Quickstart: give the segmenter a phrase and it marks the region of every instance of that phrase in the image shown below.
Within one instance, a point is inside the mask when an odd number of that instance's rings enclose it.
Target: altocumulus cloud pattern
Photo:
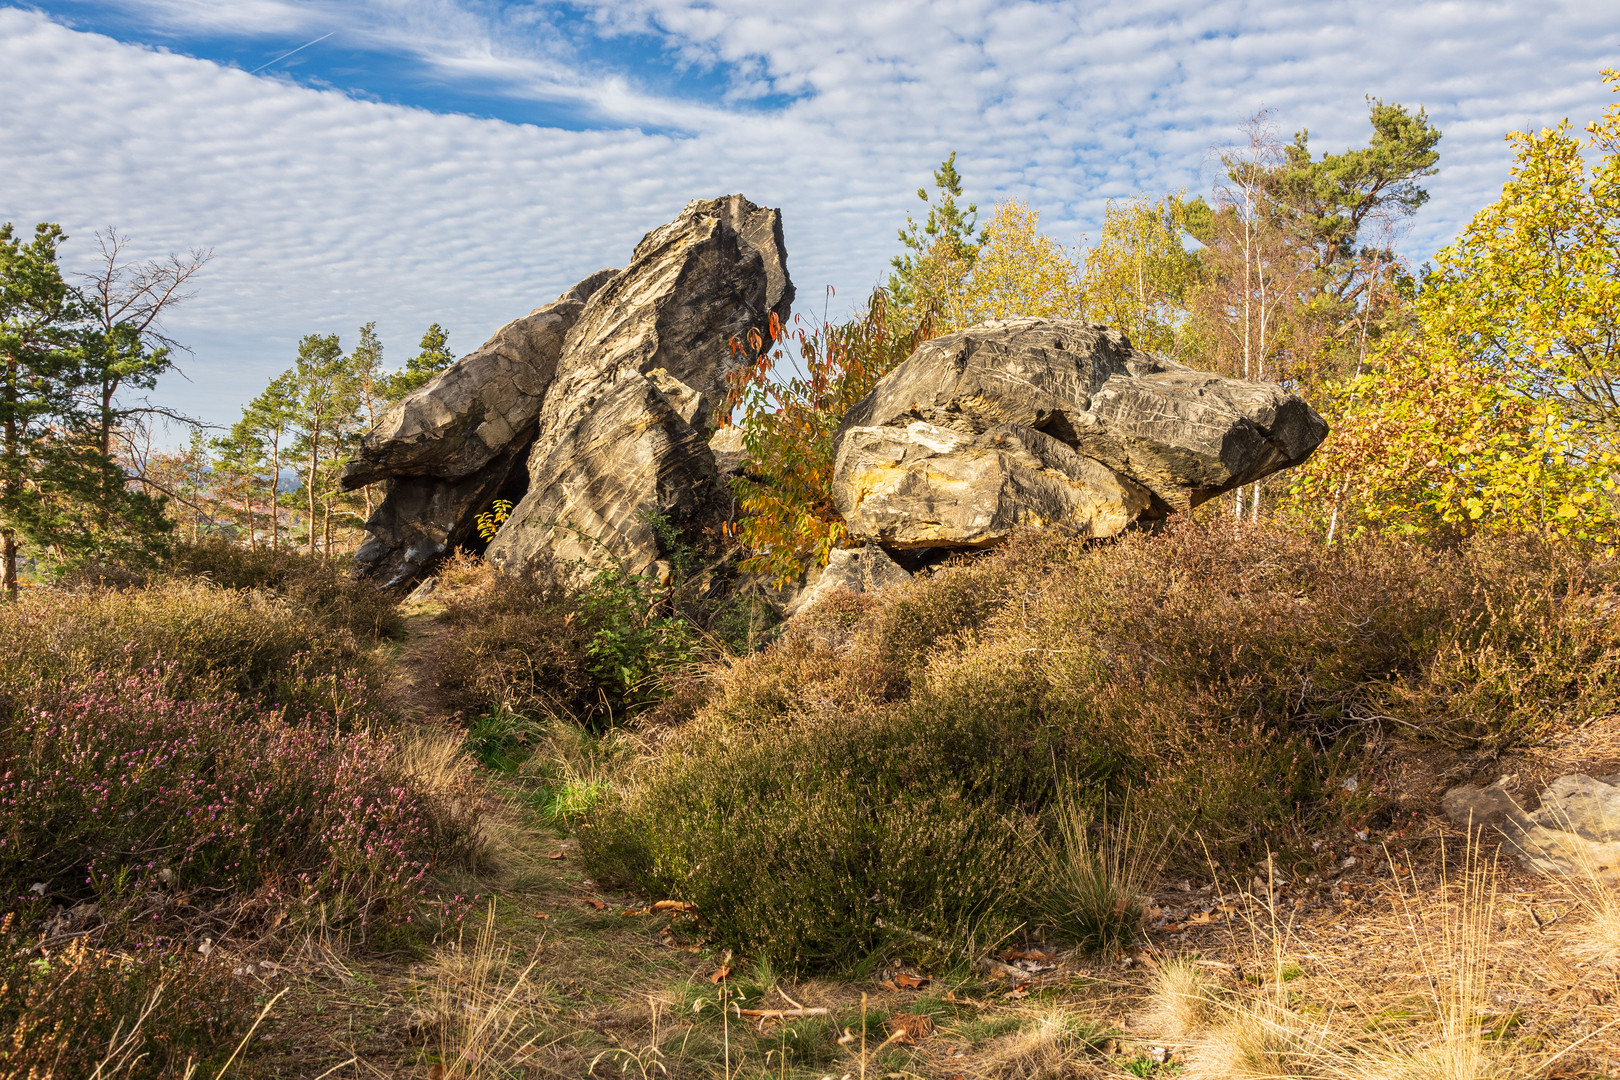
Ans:
[[[196,297],[170,329],[197,350],[163,395],[220,421],[289,360],[301,333],[354,331],[373,318],[397,363],[431,320],[449,325],[457,352],[628,250],[649,226],[670,219],[689,198],[739,191],[782,210],[803,309],[825,284],[838,287],[840,309],[881,278],[916,189],[952,148],[980,205],[1015,194],[1042,211],[1045,227],[1071,243],[1097,230],[1107,198],[1207,187],[1213,155],[1257,109],[1272,107],[1283,134],[1307,127],[1319,153],[1365,140],[1365,95],[1425,107],[1444,131],[1441,171],[1403,246],[1422,260],[1495,195],[1509,161],[1504,132],[1596,115],[1606,98],[1597,73],[1617,61],[1620,27],[1606,5],[1585,3],[991,2],[664,0],[560,4],[432,0],[60,0],[0,8],[0,220],[63,222],[83,258],[93,230],[116,224],[141,255],[201,246],[217,253]]]

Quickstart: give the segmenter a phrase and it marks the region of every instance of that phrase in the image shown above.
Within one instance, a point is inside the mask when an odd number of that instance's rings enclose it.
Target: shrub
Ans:
[[[866,395],[880,379],[936,333],[932,316],[925,315],[917,326],[897,330],[886,291],[877,288],[862,313],[845,322],[792,331],[806,373],[801,377],[779,379],[777,363],[783,360],[783,329],[773,318],[768,336],[753,330],[748,342],[733,341],[732,348],[750,359],[728,375],[727,416],[739,408],[748,471],[733,484],[743,516],[735,524],[735,533],[752,552],[743,563],[744,569],[769,574],[783,584],[799,577],[807,568],[826,564],[831,550],[845,545],[848,532],[832,501],[833,437],[846,412]]]
[[[609,569],[580,588],[571,587],[546,565],[522,574],[505,574],[491,567],[455,571],[460,587],[444,591],[445,619],[452,629],[440,656],[440,685],[474,710],[506,710],[528,716],[561,718],[599,727],[630,715],[662,699],[667,685],[702,654],[700,631],[685,617],[669,610],[666,594],[650,579]]]
[[[201,580],[162,579],[145,586],[119,591],[107,589],[32,594],[18,603],[0,607],[0,638],[8,646],[0,656],[0,692],[20,693],[36,683],[54,687],[79,684],[102,673],[122,673],[158,669],[175,678],[174,691],[201,698],[217,693],[234,693],[297,708],[322,708],[348,719],[355,701],[379,684],[382,672],[351,631],[325,628],[307,609],[271,592],[230,589]]]
[[[362,640],[378,640],[396,635],[404,625],[395,599],[370,582],[354,578],[348,559],[329,561],[289,547],[251,549],[216,537],[196,541],[172,543],[156,573],[144,566],[109,563],[87,563],[64,576],[63,585],[71,589],[98,588],[143,588],[168,579],[203,580],[228,590],[247,590],[273,595],[330,630],[349,633]]]
[[[1424,744],[1496,751],[1614,709],[1620,690],[1616,627],[1604,599],[1620,582],[1620,561],[1536,540],[1481,540],[1451,551],[1380,538],[1334,547],[1287,533],[1191,523],[1102,545],[1033,536],[880,597],[854,597],[796,620],[773,648],[735,663],[717,681],[709,701],[581,825],[582,846],[598,871],[698,905],[724,936],[781,962],[808,967],[846,962],[886,940],[877,921],[966,947],[1035,917],[1054,887],[1035,840],[1055,837],[1057,776],[1072,777],[1075,809],[1086,814],[1132,790],[1169,831],[1198,837],[1197,851],[1173,852],[1189,865],[1256,858],[1314,817],[1378,811],[1369,783],[1352,797],[1336,781],[1364,765],[1357,747],[1398,734]]]
[[[331,716],[274,710],[231,696],[201,702],[174,695],[175,676],[143,671],[129,676],[95,676],[79,686],[41,692],[31,703],[9,705],[0,728],[0,889],[20,898],[37,882],[51,899],[67,902],[97,897],[108,914],[145,895],[196,892],[235,899],[254,894],[263,913],[316,914],[326,923],[395,926],[412,921],[434,868],[470,858],[475,817],[470,811],[426,790],[394,762],[394,746],[368,733],[339,734]]]
[[[174,545],[163,567],[169,576],[206,579],[223,588],[272,593],[332,631],[349,633],[362,640],[379,640],[396,636],[405,624],[394,597],[377,588],[373,582],[354,577],[349,559],[328,560],[286,547],[250,550],[238,544],[216,539]]]
[[[42,1078],[112,1076],[133,1080],[182,1075],[186,1064],[217,1062],[251,1021],[250,995],[243,980],[234,979],[204,958],[174,950],[141,949],[132,955],[91,949],[81,940],[65,943],[60,950],[40,949],[12,929],[13,918],[7,915],[0,936],[0,1031],[0,1072],[7,1076]]]

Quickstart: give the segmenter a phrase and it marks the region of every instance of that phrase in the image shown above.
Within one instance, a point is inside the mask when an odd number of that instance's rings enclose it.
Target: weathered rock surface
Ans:
[[[730,342],[767,327],[772,313],[785,322],[793,296],[778,212],[734,196],[690,203],[676,220],[645,236],[628,267],[592,297],[567,337],[557,380],[546,395],[528,465],[530,488],[485,554],[495,564],[512,569],[548,556],[598,569],[616,563],[635,574],[649,570],[661,556],[651,517],[662,517],[678,527],[690,522],[710,501],[718,481],[714,457],[707,444],[709,413],[724,398],[726,376],[735,364]]]
[[[1227,379],[1135,351],[1116,330],[1071,321],[1020,319],[991,322],[926,342],[847,414],[837,434],[833,496],[853,536],[897,549],[920,547],[982,547],[1003,541],[1019,526],[1054,527],[1087,537],[1114,536],[1135,521],[1166,516],[1305,460],[1327,434],[1327,424],[1300,399],[1275,385]]]
[[[1620,775],[1600,778],[1576,774],[1556,778],[1542,794],[1540,808],[1526,814],[1500,783],[1482,788],[1471,784],[1454,787],[1443,796],[1442,809],[1459,827],[1490,828],[1501,834],[1525,867],[1547,874],[1583,879],[1594,876],[1609,884],[1620,884],[1620,786]]]
[[[490,340],[396,404],[364,439],[357,455],[343,470],[342,483],[349,490],[386,479],[385,496],[366,524],[369,535],[356,557],[361,572],[375,576],[384,587],[398,587],[413,581],[443,554],[473,535],[475,515],[488,507],[526,460],[546,394],[555,377],[567,335],[593,294],[617,273],[607,269],[591,275],[551,303],[501,328]]]
[[[822,603],[836,592],[869,593],[909,581],[912,576],[877,545],[867,545],[862,547],[836,550],[831,553],[827,566],[811,572],[804,587],[784,607],[784,617],[791,618],[810,610]]]

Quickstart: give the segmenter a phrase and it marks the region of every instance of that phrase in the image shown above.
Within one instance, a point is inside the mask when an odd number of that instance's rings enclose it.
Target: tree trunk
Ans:
[[[306,485],[308,518],[307,522],[308,536],[308,552],[312,557],[316,552],[316,502],[315,485],[319,461],[318,452],[320,434],[318,426],[310,435],[310,460],[306,478]]]
[[[9,600],[14,602],[18,599],[19,589],[17,577],[17,564],[19,545],[13,532],[0,532],[0,585]]]
[[[278,550],[279,543],[279,431],[272,441],[272,474],[270,488],[271,542],[271,551]]]

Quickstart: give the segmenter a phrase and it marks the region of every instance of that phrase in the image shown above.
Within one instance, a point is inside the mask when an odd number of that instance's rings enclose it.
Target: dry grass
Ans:
[[[1016,1030],[992,1041],[973,1063],[975,1076],[996,1080],[1061,1080],[1074,1076],[1079,1065],[1093,1054],[1093,1043],[1098,1041],[1097,1030],[1083,1015],[1071,1009],[1051,1008],[1036,1013],[1023,1021]]]
[[[1084,949],[1105,955],[1120,952],[1142,928],[1146,893],[1159,872],[1171,835],[1160,831],[1156,847],[1150,838],[1153,830],[1133,811],[1128,796],[1111,824],[1105,812],[1100,822],[1076,803],[1068,782],[1060,786],[1057,813],[1058,844],[1048,850],[1047,859],[1053,877],[1042,908],[1049,926]]]
[[[431,1047],[437,1059],[432,1069],[433,1080],[487,1080],[522,1075],[523,1058],[531,1054],[545,1028],[538,1006],[538,988],[529,980],[538,962],[537,958],[518,971],[509,947],[497,945],[496,908],[493,899],[470,950],[462,939],[439,950],[428,970],[434,984],[429,998],[431,1013],[424,1027],[432,1033]]]
[[[1155,975],[1147,1008],[1139,1021],[1141,1025],[1167,1039],[1182,1040],[1207,1030],[1218,1022],[1221,1014],[1221,1005],[1218,984],[1192,961],[1178,958],[1169,960],[1160,965]]]
[[[1523,980],[1529,959],[1522,942],[1498,943],[1495,928],[1505,925],[1497,892],[1500,873],[1471,845],[1458,865],[1426,895],[1407,889],[1393,889],[1388,922],[1402,929],[1408,961],[1404,976],[1355,971],[1352,966],[1317,964],[1309,975],[1283,958],[1305,950],[1272,904],[1251,922],[1251,964],[1268,973],[1260,987],[1241,988],[1221,1007],[1194,1019],[1178,1006],[1190,982],[1184,967],[1167,966],[1160,978],[1151,1015],[1162,1031],[1199,1032],[1188,1056],[1188,1077],[1215,1080],[1524,1080],[1550,1071],[1592,1035],[1526,1041],[1513,1035],[1521,1017],[1500,1007],[1503,993]]]

